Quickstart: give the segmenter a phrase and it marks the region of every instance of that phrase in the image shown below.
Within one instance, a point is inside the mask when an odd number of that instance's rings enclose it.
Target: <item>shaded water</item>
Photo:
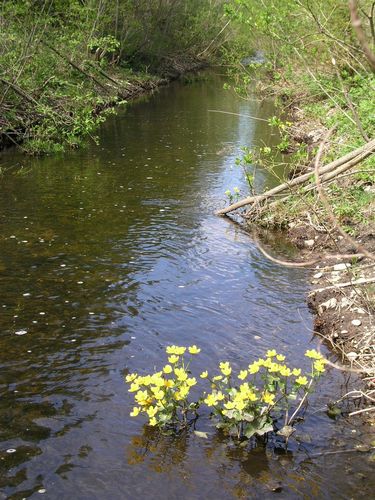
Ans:
[[[171,343],[199,345],[203,350],[196,363],[197,374],[203,368],[213,369],[221,359],[230,360],[236,367],[243,366],[272,346],[287,355],[298,366],[306,348],[314,346],[311,317],[305,304],[307,272],[281,267],[264,259],[248,235],[227,220],[213,216],[213,211],[224,202],[224,190],[238,186],[244,189],[241,170],[233,165],[241,145],[268,144],[275,140],[267,124],[250,118],[207,112],[216,109],[266,118],[274,113],[271,105],[243,101],[223,90],[220,79],[212,78],[186,86],[177,82],[148,99],[132,105],[108,121],[100,130],[100,144],[60,157],[29,160],[10,152],[2,155],[2,166],[9,169],[0,179],[0,331],[1,381],[0,416],[0,486],[4,498],[48,497],[91,499],[116,498],[238,498],[269,497],[281,484],[280,498],[365,498],[374,488],[368,457],[357,453],[322,455],[328,451],[347,450],[368,439],[366,427],[354,432],[350,422],[330,420],[320,408],[347,388],[344,375],[330,371],[312,401],[305,423],[299,427],[299,442],[291,441],[289,454],[280,454],[270,448],[247,450],[230,445],[215,433],[206,415],[201,418],[200,427],[210,432],[208,441],[191,435],[176,439],[162,437],[142,427],[141,420],[128,417],[132,404],[122,377],[128,370],[142,372],[161,365],[164,347]],[[276,180],[259,172],[258,185],[272,185]]]

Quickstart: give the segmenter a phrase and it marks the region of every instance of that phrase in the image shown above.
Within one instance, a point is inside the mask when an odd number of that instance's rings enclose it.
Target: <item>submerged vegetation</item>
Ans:
[[[229,361],[219,363],[219,374],[210,377],[207,370],[201,373],[199,378],[210,383],[210,391],[202,394],[194,401],[188,401],[192,387],[199,385],[196,377],[192,376],[190,365],[193,357],[201,351],[194,345],[189,347],[167,346],[168,363],[160,371],[142,376],[136,373],[126,375],[126,381],[130,386],[129,392],[134,393],[135,406],[130,414],[133,418],[144,413],[148,418],[148,424],[169,431],[178,431],[187,428],[197,421],[199,407],[207,407],[216,423],[216,427],[225,433],[240,439],[249,439],[256,436],[264,436],[270,433],[275,433],[288,439],[294,432],[294,425],[300,418],[308,397],[314,388],[314,384],[325,371],[325,361],[321,354],[313,349],[306,351],[305,356],[312,360],[310,373],[303,373],[300,368],[292,368],[287,365],[286,357],[275,350],[268,350],[265,357],[253,362],[235,376]]]

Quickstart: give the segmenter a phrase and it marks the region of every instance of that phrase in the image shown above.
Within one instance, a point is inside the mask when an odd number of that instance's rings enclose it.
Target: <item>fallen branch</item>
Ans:
[[[322,177],[322,180],[328,180],[333,177],[330,175],[337,175],[354,166],[375,152],[375,138],[369,142],[344,156],[332,162],[321,168],[319,173]],[[273,189],[269,190],[262,194],[248,197],[226,207],[218,211],[216,215],[224,215],[237,209],[250,204],[255,204],[261,202],[282,192],[305,183],[305,182],[310,180],[313,174],[309,172],[277,186]]]
[[[50,45],[46,42],[42,40],[42,44],[49,48],[51,50],[64,60],[76,70],[85,76],[93,81],[100,87],[108,93],[108,89],[98,80],[93,76],[85,71],[79,66],[71,60],[71,59],[60,52],[54,47]]]
[[[253,237],[259,251],[267,258],[271,261],[285,267],[298,268],[310,267],[316,264],[325,260],[339,260],[341,261],[346,260],[350,260],[354,258],[359,258],[363,257],[363,254],[335,254],[319,255],[319,257],[301,262],[289,261],[279,259],[274,257],[267,252],[261,244],[257,238]]]
[[[7,80],[2,77],[0,77],[0,82],[1,82],[11,88],[20,96],[29,102],[35,105],[38,105],[38,103],[32,96],[27,93],[17,85]]]
[[[357,252],[362,253],[368,258],[375,261],[375,254],[368,251],[352,237],[344,231],[340,224],[338,224],[337,220],[333,212],[331,205],[327,199],[321,184],[321,179],[319,170],[320,164],[320,160],[323,153],[325,143],[333,131],[332,128],[326,135],[319,147],[318,153],[315,160],[314,171],[315,177],[315,181],[317,188],[318,193],[322,203],[327,213],[327,216],[333,225],[342,236],[355,247]],[[342,173],[344,166],[336,169],[336,172]],[[363,157],[358,161],[362,161],[364,157],[362,152],[357,158]]]
[[[344,288],[350,286],[354,286],[367,284],[375,282],[375,277],[367,279],[363,278],[353,281],[335,284],[336,285],[331,285],[326,287],[313,290],[309,295],[312,295],[316,293],[320,293],[327,290],[339,288]]]

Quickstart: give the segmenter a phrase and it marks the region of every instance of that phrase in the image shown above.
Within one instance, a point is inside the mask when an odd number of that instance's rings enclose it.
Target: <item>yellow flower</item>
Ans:
[[[164,378],[158,375],[159,374],[154,374],[152,377],[152,382],[156,387],[160,387],[164,385]]]
[[[263,366],[267,368],[270,368],[271,367],[273,363],[271,359],[272,358],[268,358],[263,362]]]
[[[220,369],[224,376],[229,376],[231,373],[232,369],[229,362],[221,362],[219,365]]]
[[[155,417],[151,417],[153,418],[150,418],[149,423],[150,426],[155,426],[157,425],[157,421]]]
[[[283,361],[285,360],[285,356],[280,354],[278,354],[277,356],[276,354],[276,359],[279,361]]]
[[[224,404],[224,406],[227,410],[231,410],[235,408],[235,405],[233,401],[228,401],[228,402]]]
[[[267,357],[270,358],[276,356],[277,354],[276,350],[272,349],[274,350],[268,350],[266,354]]]
[[[291,369],[285,366],[282,366],[280,370],[280,374],[283,376],[288,377],[292,375],[292,373]]]
[[[220,391],[219,390],[216,394],[216,398],[218,401],[222,401],[224,398],[225,400],[225,398],[224,394]]]
[[[188,375],[184,369],[182,368],[175,368],[174,373],[175,373],[177,378],[179,381],[183,381],[187,380],[188,376]]]
[[[303,386],[308,384],[308,378],[307,380],[306,376],[301,376],[297,378],[295,382],[299,385]]]
[[[293,376],[298,377],[301,373],[301,369],[294,368],[292,372]]]
[[[197,384],[196,378],[194,377],[192,378],[187,378],[186,383],[189,387],[191,387]]]
[[[158,411],[158,408],[153,406],[150,406],[147,410],[147,415],[151,418],[155,416]]]
[[[271,365],[269,367],[269,372],[272,373],[277,373],[281,367],[276,363],[271,363]]]
[[[173,346],[167,346],[166,349],[166,353],[169,354],[175,354],[175,350],[176,346],[172,345]]]
[[[173,380],[164,380],[164,386],[168,388],[174,387],[175,384]]]
[[[240,380],[244,380],[247,376],[248,374],[247,370],[241,370],[238,376],[238,377]]]
[[[324,368],[325,362],[322,360],[316,360],[314,363],[314,369],[319,373],[324,373],[325,371],[325,366]]]
[[[140,387],[139,384],[134,382],[135,383],[132,383],[129,390],[127,391],[130,392],[134,392],[138,391]]]
[[[162,400],[164,398],[165,394],[165,392],[161,390],[158,390],[160,391],[154,393],[155,399],[158,400]]]
[[[135,396],[135,400],[141,405],[147,404],[148,396],[148,395],[147,391],[138,391]]]
[[[260,368],[260,366],[258,362],[253,362],[255,363],[250,364],[248,368],[249,370],[249,374],[254,374],[258,372]]]
[[[305,356],[310,358],[312,359],[319,360],[323,358],[321,354],[316,351],[315,349],[310,349],[312,350],[308,350],[305,352]]]
[[[128,374],[125,379],[127,383],[133,382],[137,377],[137,374],[135,373],[131,373],[133,374]]]
[[[166,374],[168,374],[172,372],[172,367],[169,365],[165,365],[163,369],[163,372]]]
[[[137,382],[140,384],[144,385],[148,385],[153,382],[152,381],[156,374],[155,373],[152,377],[149,375],[142,377],[138,377]]]
[[[246,405],[244,401],[237,401],[236,404],[236,408],[237,410],[242,411],[244,409]]]
[[[181,399],[187,398],[185,397],[189,394],[190,388],[191,387],[186,386],[184,386],[180,388],[179,395]]]
[[[200,378],[204,379],[208,377],[208,371],[205,371],[200,374]]]
[[[195,355],[193,354],[197,354],[202,350],[199,348],[195,345],[189,347],[189,353]]]
[[[248,395],[248,399],[252,402],[254,402],[258,400],[258,399],[257,395],[253,392],[249,392]]]
[[[134,407],[132,412],[130,414],[131,417],[135,417],[138,416],[141,410],[139,407]]]
[[[204,401],[208,407],[213,406],[217,404],[217,400],[214,394],[208,394]]]
[[[214,379],[211,380],[215,381],[219,381],[223,379],[224,378],[220,375],[218,375],[212,378]]]
[[[266,404],[274,404],[275,395],[270,393],[266,391],[263,396],[262,399]]]
[[[172,364],[174,364],[178,362],[179,358],[179,356],[177,355],[173,355],[168,357],[168,361]]]

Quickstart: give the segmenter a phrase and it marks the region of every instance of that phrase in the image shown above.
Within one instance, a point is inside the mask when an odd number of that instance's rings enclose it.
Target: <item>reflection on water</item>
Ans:
[[[288,355],[292,364],[300,364],[303,351],[313,345],[311,319],[304,301],[307,289],[305,271],[280,267],[264,259],[248,235],[227,220],[215,217],[212,212],[224,201],[224,190],[238,186],[244,190],[241,170],[233,165],[242,145],[269,143],[275,140],[266,122],[206,111],[210,109],[227,110],[244,115],[270,116],[274,111],[270,104],[247,103],[222,90],[222,82],[216,78],[186,86],[178,83],[120,113],[101,128],[101,143],[60,157],[28,159],[7,151],[1,155],[2,166],[9,169],[0,181],[0,439],[0,486],[6,498],[23,498],[44,493],[50,498],[133,498],[146,495],[152,498],[248,498],[276,494],[290,498],[366,496],[372,489],[368,456],[353,454],[324,455],[325,451],[346,450],[369,438],[366,428],[355,433],[346,419],[330,420],[320,408],[344,387],[343,375],[330,371],[313,400],[298,441],[291,442],[288,454],[270,443],[252,450],[236,447],[215,433],[206,414],[198,422],[209,435],[207,441],[193,434],[173,438],[157,435],[129,417],[130,400],[122,375],[128,371],[145,372],[160,365],[160,358],[167,343],[196,344],[202,348],[197,368],[212,369],[220,359],[229,359],[236,368],[248,364],[271,346]],[[277,181],[264,171],[257,176],[258,185],[271,185]]]

